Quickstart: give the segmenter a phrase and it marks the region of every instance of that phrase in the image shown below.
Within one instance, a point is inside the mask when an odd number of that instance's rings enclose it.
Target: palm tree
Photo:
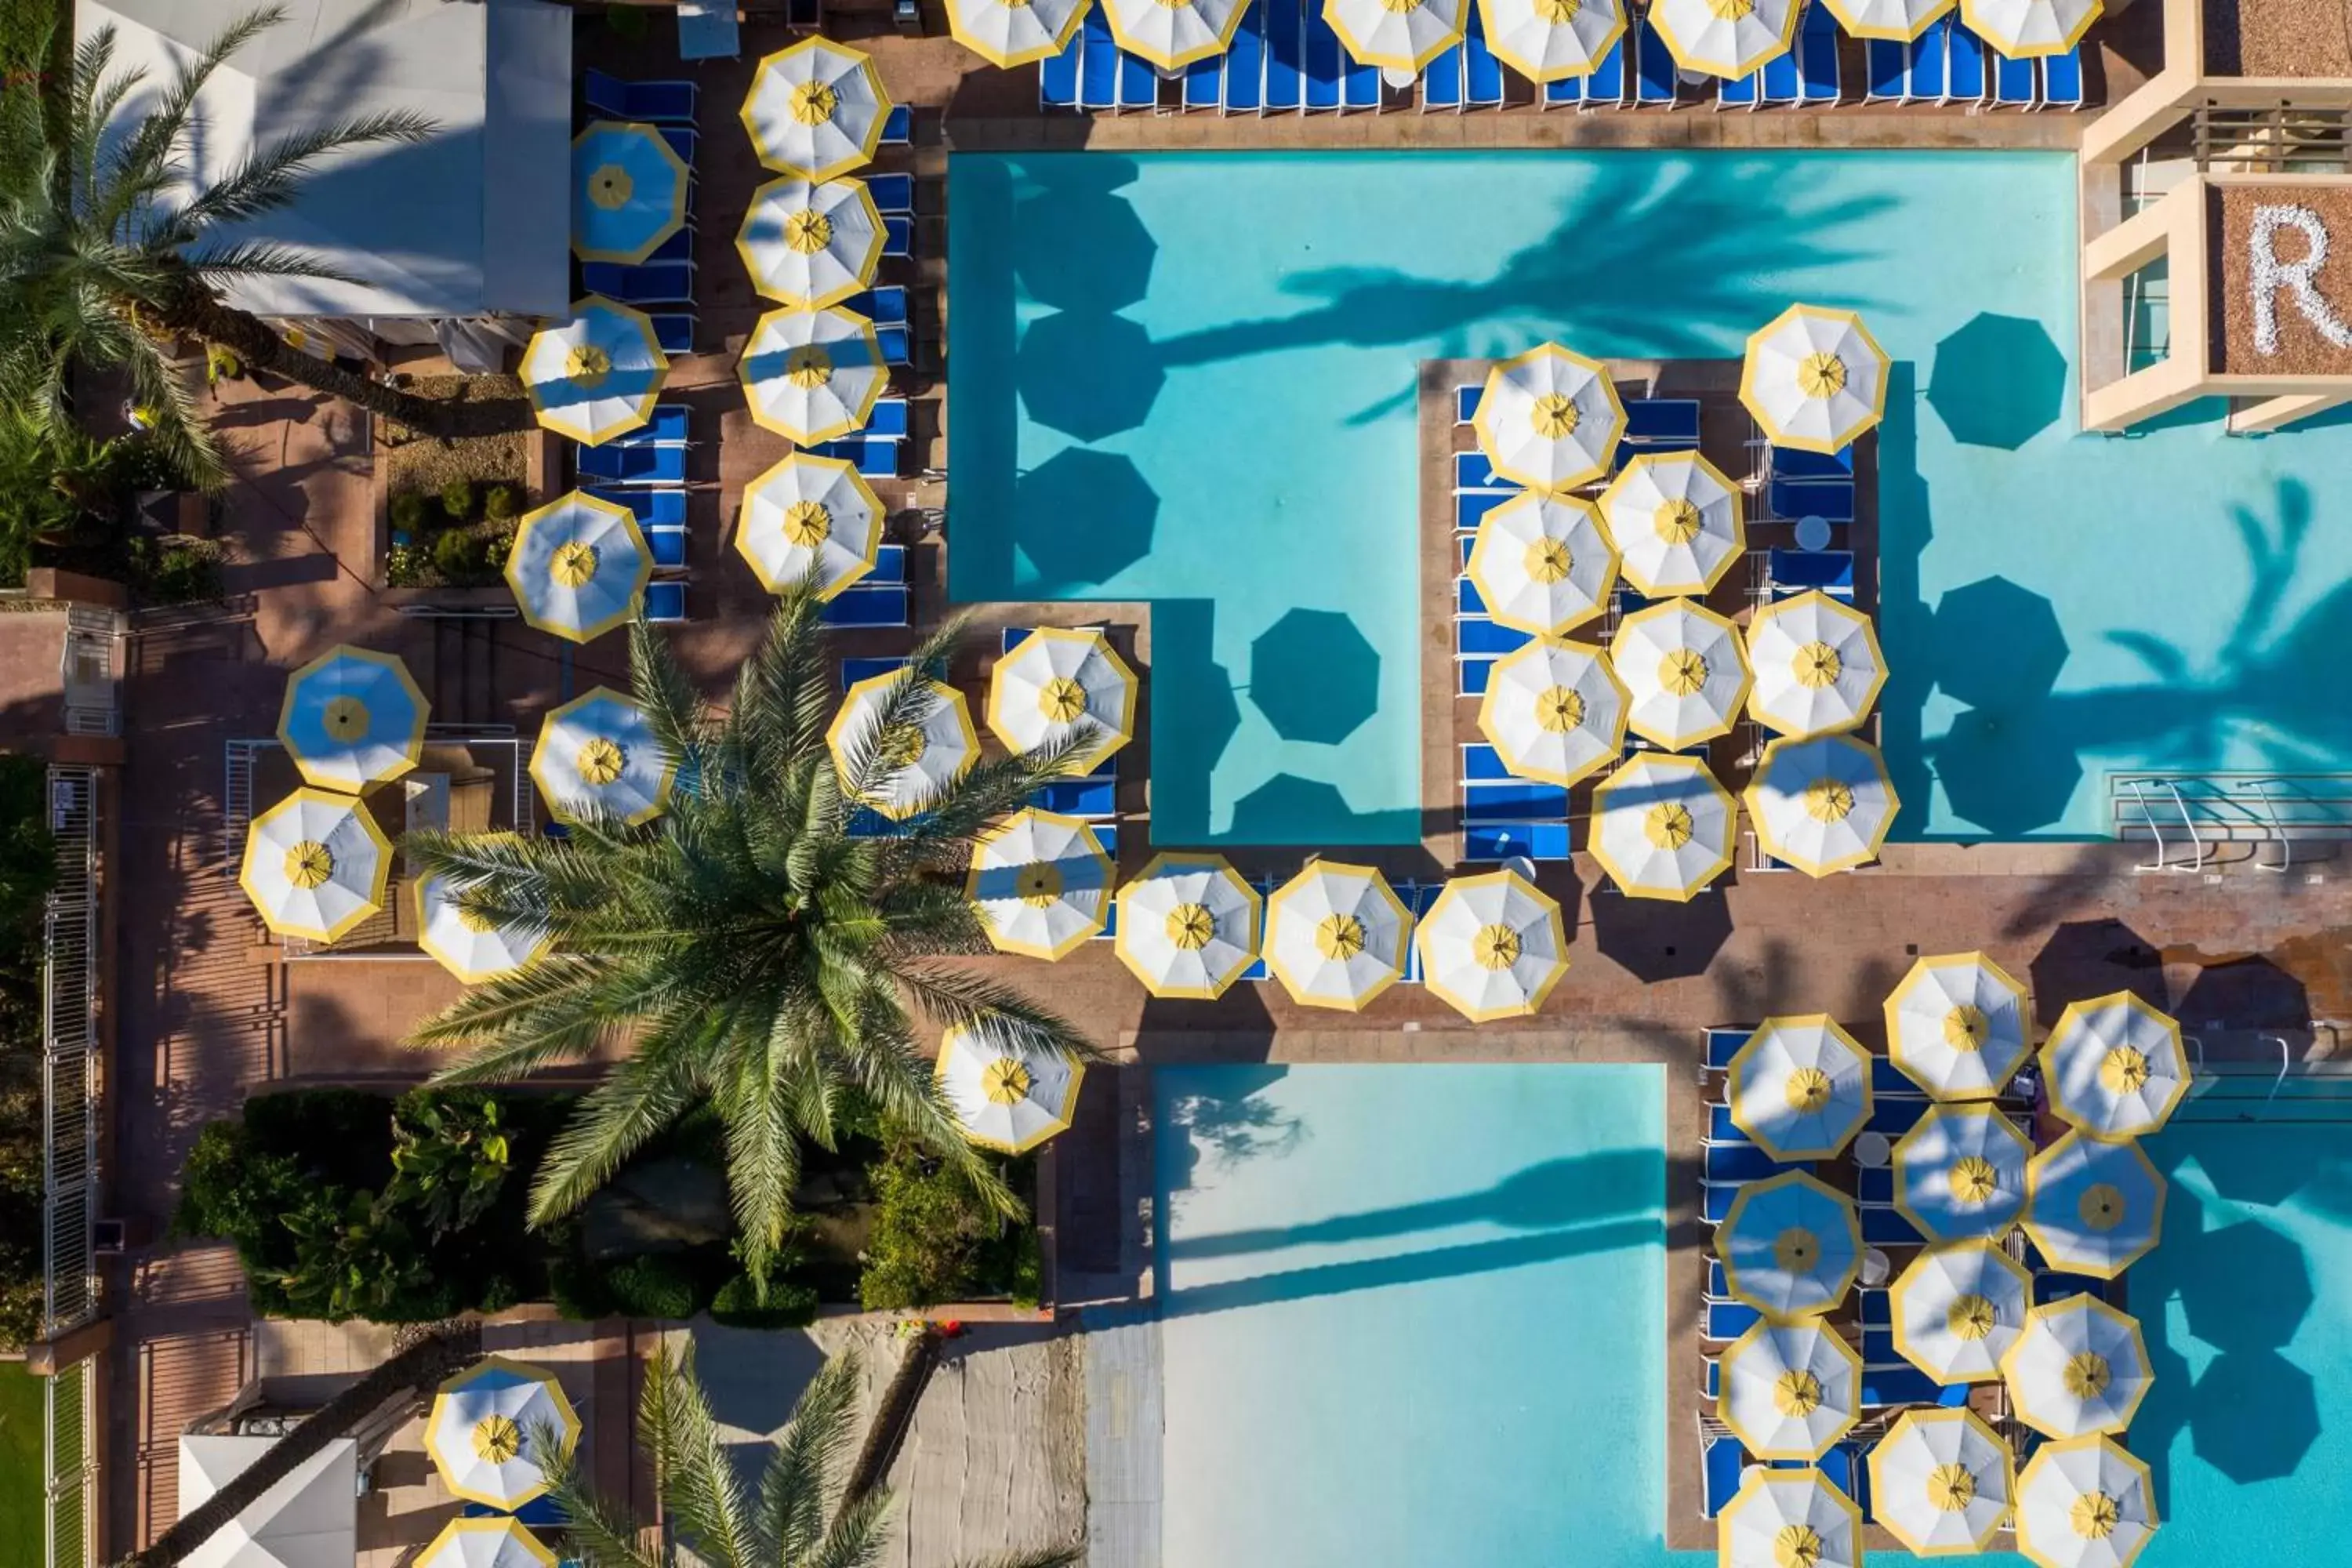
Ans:
[[[825,655],[820,603],[807,584],[785,594],[722,713],[704,708],[656,632],[640,621],[631,639],[635,693],[682,781],[665,816],[644,827],[591,816],[560,839],[410,834],[405,847],[420,875],[445,874],[467,911],[493,924],[556,938],[556,956],[477,986],[413,1032],[415,1044],[473,1047],[436,1082],[493,1083],[600,1052],[619,1058],[554,1141],[530,1193],[532,1223],[546,1225],[575,1208],[649,1139],[706,1099],[724,1122],[730,1182],[748,1271],[761,1283],[786,1231],[803,1138],[831,1148],[845,1091],[856,1091],[956,1168],[1001,1213],[1020,1212],[992,1163],[971,1146],[933,1081],[916,1026],[987,1026],[1019,1048],[1083,1059],[1093,1050],[1060,1016],[954,960],[989,951],[985,932],[961,886],[974,835],[1070,761],[1069,747],[985,760],[920,804],[919,815],[877,833],[853,832],[863,801],[888,792],[908,753],[898,742],[927,711],[926,679],[945,670],[961,623],[946,626],[918,648],[882,707],[872,736],[837,773],[825,736],[839,699]]]

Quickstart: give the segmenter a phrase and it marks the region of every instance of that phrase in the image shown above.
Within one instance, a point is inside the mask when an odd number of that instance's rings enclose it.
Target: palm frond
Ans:
[[[656,1454],[659,1491],[664,1504],[697,1555],[715,1568],[777,1568],[759,1550],[755,1521],[748,1518],[745,1500],[731,1458],[689,1359],[670,1363],[665,1351],[650,1363],[640,1405],[641,1438]]]
[[[651,1138],[676,1121],[698,1098],[698,1089],[677,1051],[664,1048],[658,1027],[641,1032],[636,1050],[583,1097],[566,1125],[553,1139],[533,1184],[530,1201],[532,1224],[544,1225],[575,1211],[633,1154]]]
[[[855,1354],[845,1352],[828,1359],[799,1396],[788,1423],[777,1437],[761,1481],[760,1505],[761,1533],[779,1564],[799,1564],[815,1552],[826,1532],[826,1520],[835,1491],[835,1471],[850,1449],[858,1402],[860,1367]]]
[[[302,179],[318,161],[336,153],[368,147],[421,142],[437,132],[437,123],[427,116],[402,110],[387,110],[298,130],[257,151],[180,209],[170,220],[174,227],[191,235],[209,227],[240,223],[288,205],[297,195]]]
[[[577,1558],[597,1568],[657,1568],[635,1550],[635,1527],[614,1507],[593,1494],[579,1472],[575,1447],[562,1442],[550,1428],[547,1439],[534,1432],[532,1448],[548,1483],[547,1499],[563,1520],[567,1546]],[[650,1364],[647,1374],[649,1384],[655,1374]]]

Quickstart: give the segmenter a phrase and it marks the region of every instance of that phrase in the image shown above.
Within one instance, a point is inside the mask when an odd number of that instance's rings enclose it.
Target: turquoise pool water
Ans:
[[[1418,835],[1413,373],[1422,358],[1507,353],[1549,336],[1599,355],[1727,354],[1792,297],[1861,308],[1898,364],[1882,447],[1885,742],[1906,805],[1896,837],[1970,839],[2105,836],[2108,773],[2151,768],[2352,770],[2352,711],[2322,674],[2352,637],[2352,510],[2325,481],[2352,461],[2352,422],[2262,440],[2225,439],[2213,407],[2192,408],[2128,440],[2075,430],[2074,172],[2066,154],[1524,153],[1481,154],[961,154],[950,162],[950,588],[954,597],[1153,600],[1153,829],[1160,842],[1404,842]]]

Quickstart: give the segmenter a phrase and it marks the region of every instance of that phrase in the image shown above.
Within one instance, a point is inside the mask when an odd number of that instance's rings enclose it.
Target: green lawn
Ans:
[[[0,1362],[0,1563],[30,1564],[39,1563],[43,1549],[43,1381],[26,1373],[19,1362]]]

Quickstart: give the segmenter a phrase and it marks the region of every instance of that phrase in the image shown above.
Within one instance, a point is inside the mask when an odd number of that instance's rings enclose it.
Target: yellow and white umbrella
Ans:
[[[2135,994],[2121,992],[2067,1005],[2041,1051],[2042,1074],[2053,1112],[2094,1138],[2116,1139],[2147,1135],[2161,1130],[2187,1092],[2190,1077],[2178,1022]]]
[[[2030,1238],[2053,1268],[2110,1280],[2154,1247],[2160,1237],[2167,1183],[2137,1142],[2102,1142],[2072,1131],[2033,1157],[2027,1169],[2028,1202],[2021,1222]]]
[[[1961,17],[1964,25],[1997,52],[2011,58],[2063,54],[2079,45],[2092,25],[2104,12],[2104,0],[1960,0]]]
[[[572,250],[583,260],[635,265],[644,262],[682,226],[688,207],[691,171],[654,125],[599,119],[589,123],[573,140],[572,153]]]
[[[737,236],[737,249],[756,291],[793,308],[815,309],[837,303],[873,282],[885,242],[885,226],[867,185],[855,177],[814,183],[794,175],[768,181],[755,192]]]
[[[1477,0],[1488,47],[1495,55],[1532,81],[1540,83],[1590,75],[1607,57],[1627,30],[1624,0]]]
[[[1099,630],[1043,627],[1031,629],[992,668],[987,709],[988,728],[1011,752],[1024,752],[1074,740],[1080,743],[1064,763],[1066,772],[1079,773],[1094,767],[1129,742],[1134,731],[1139,680]]]
[[[1885,662],[1869,617],[1816,590],[1767,605],[1757,612],[1747,630],[1747,650],[1754,679],[1748,708],[1759,723],[1785,736],[1804,737],[1853,729],[1864,720],[1887,679]]]
[[[488,921],[461,908],[461,888],[445,873],[421,879],[415,884],[418,946],[456,977],[470,985],[525,968],[545,954],[553,942],[550,932],[534,935]]]
[[[2013,1459],[2008,1445],[1981,1416],[1963,1407],[1907,1410],[1866,1457],[1874,1520],[1916,1555],[1942,1555],[1985,1552],[2008,1514],[2013,1482]]]
[[[342,645],[307,663],[288,679],[277,734],[307,783],[350,795],[399,778],[414,769],[421,758],[429,705],[399,657]]]
[[[2029,1310],[2024,1328],[2000,1364],[2016,1416],[2047,1436],[2061,1439],[2121,1432],[2128,1426],[2153,1380],[2141,1327],[2134,1317],[2093,1296],[2079,1293]]]
[[[1727,79],[1748,76],[1791,47],[1801,0],[1652,0],[1648,17],[1679,68]]]
[[[816,310],[778,310],[762,314],[752,331],[737,369],[753,422],[801,446],[813,446],[864,427],[888,379],[874,325],[867,318],[836,306]]]
[[[1064,957],[1105,929],[1114,879],[1114,865],[1091,826],[1081,818],[1029,807],[977,834],[966,879],[966,896],[975,907],[992,944],[998,951],[1055,962]]]
[[[2018,1476],[2015,1502],[2018,1551],[2042,1568],[2130,1568],[2158,1524],[2149,1467],[2107,1436],[2098,1436],[2042,1444]]]
[[[359,798],[305,786],[298,789],[249,823],[238,881],[269,930],[279,935],[331,944],[383,907],[391,863],[391,844]]]
[[[2025,1268],[1991,1242],[1979,1240],[1926,1249],[1896,1278],[1890,1290],[1893,1340],[1898,1352],[1940,1384],[1990,1382],[2000,1378],[2000,1362],[2022,1331],[2031,1298],[2031,1281]]]
[[[855,791],[862,760],[866,765],[863,803],[894,821],[903,821],[920,813],[932,800],[970,769],[980,754],[979,738],[962,691],[940,680],[912,680],[919,690],[893,721],[891,711],[908,679],[903,670],[862,679],[850,688],[827,731],[827,742],[845,786]]]
[[[1516,872],[1506,869],[1452,879],[1420,921],[1415,936],[1428,990],[1474,1022],[1534,1015],[1568,969],[1567,933],[1559,904]]]
[[[1892,1157],[1895,1206],[1916,1229],[1935,1243],[2004,1235],[2022,1214],[2029,1189],[2027,1171],[2032,1150],[2027,1135],[1996,1108],[1983,1103],[1948,1103],[1936,1106],[1895,1142]]]
[[[1657,599],[1677,595],[1706,595],[1745,551],[1744,507],[1739,489],[1697,452],[1641,453],[1631,459],[1604,491],[1600,504],[1610,533],[1620,552],[1620,569],[1626,582],[1643,595]]]
[[[1743,1478],[1740,1489],[1718,1517],[1718,1568],[1863,1568],[1862,1520],[1859,1506],[1816,1468],[1776,1468],[1756,1465]]]
[[[1748,340],[1739,398],[1771,444],[1832,455],[1877,425],[1885,412],[1889,360],[1855,312],[1795,304]]]
[[[1612,668],[1631,696],[1627,722],[1633,732],[1668,750],[1679,751],[1730,731],[1750,689],[1750,674],[1737,627],[1727,618],[1689,599],[1677,598],[1625,616],[1610,645]]]
[[[1759,1322],[1748,1328],[1720,1357],[1720,1415],[1750,1455],[1760,1460],[1814,1460],[1830,1451],[1855,1425],[1863,1371],[1862,1357],[1842,1336],[1814,1320],[1796,1322]]]
[[[1724,1266],[1727,1287],[1733,1298],[1779,1322],[1819,1315],[1834,1308],[1846,1295],[1859,1271],[1862,1247],[1858,1215],[1852,1199],[1803,1173],[1790,1172],[1742,1186],[1715,1235],[1714,1251]]]
[[[1323,0],[1323,15],[1350,56],[1360,65],[1418,74],[1445,50],[1460,43],[1465,36],[1467,0]]]
[[[1877,857],[1900,805],[1877,749],[1845,733],[1801,739],[1781,738],[1768,745],[1743,801],[1765,852],[1817,879],[1852,868]]]
[[[1633,756],[1594,788],[1589,850],[1622,893],[1634,897],[1686,901],[1731,867],[1734,803],[1701,759],[1647,752]]]
[[[1479,446],[1498,475],[1532,489],[1549,492],[1570,490],[1607,473],[1626,421],[1622,403],[1604,364],[1554,343],[1545,343],[1491,368],[1473,420]]]
[[[651,555],[633,513],[625,507],[575,489],[526,514],[518,524],[503,573],[525,621],[536,629],[583,645],[624,625],[635,616],[652,569]]]
[[[592,294],[573,302],[569,321],[535,331],[522,353],[520,374],[540,426],[585,445],[594,446],[646,425],[670,367],[649,317],[636,310]]]
[[[557,819],[572,822],[593,811],[634,826],[651,820],[667,809],[677,766],[657,742],[646,710],[630,697],[600,685],[547,714],[528,770]]]
[[[870,58],[862,51],[820,37],[813,37],[762,58],[757,66],[740,115],[761,162],[770,169],[814,181],[825,180],[863,166],[872,159],[892,107]]]
[[[1173,72],[1195,61],[1226,51],[1246,8],[1246,0],[1099,0],[1111,34],[1120,48],[1160,70]]]
[[[1612,672],[1604,654],[1589,646],[1538,637],[1495,661],[1477,716],[1479,728],[1508,770],[1517,777],[1570,786],[1606,765],[1622,751],[1627,695]]]
[[[1297,1003],[1359,1012],[1402,977],[1407,960],[1413,920],[1377,868],[1324,860],[1311,861],[1269,897],[1265,914],[1265,952],[1270,969]]]
[[[1059,1055],[1018,1048],[985,1025],[975,1030],[960,1025],[946,1029],[935,1069],[936,1080],[971,1142],[1014,1155],[1034,1148],[1069,1128],[1083,1075],[1083,1064]]]
[[[1825,1014],[1766,1018],[1734,1056],[1728,1067],[1727,1095],[1731,1120],[1777,1163],[1835,1158],[1869,1119],[1872,1103],[1869,1058],[1852,1036]]]
[[[1466,570],[1490,617],[1502,625],[1540,636],[1562,636],[1601,614],[1617,578],[1618,562],[1595,505],[1579,498],[1524,491],[1490,510],[1479,522]]]
[[[441,1384],[426,1419],[425,1445],[449,1491],[464,1500],[510,1512],[544,1494],[549,1485],[539,1460],[538,1445],[542,1433],[552,1432],[567,1448],[578,1439],[581,1421],[552,1373],[501,1357],[491,1356]]]
[[[955,41],[1000,68],[1014,68],[1060,53],[1075,36],[1091,0],[950,0],[947,8],[950,34]]]
[[[415,1561],[414,1568],[557,1568],[557,1557],[524,1524],[510,1515],[453,1518]]]
[[[2024,986],[1981,952],[1920,957],[1887,998],[1884,1008],[1890,1059],[1933,1097],[1944,1100],[1986,1100],[1996,1096],[2027,1054],[2027,994]]]
[[[1849,35],[1857,38],[1906,42],[1916,38],[1934,20],[1951,12],[1958,0],[1819,0]]]
[[[736,531],[735,548],[770,593],[785,593],[814,570],[817,597],[830,599],[873,570],[880,541],[884,510],[868,484],[847,460],[793,452],[762,473],[747,487]]]
[[[1263,926],[1263,902],[1257,891],[1220,855],[1163,852],[1118,890],[1115,952],[1154,997],[1212,1000],[1223,994],[1256,957]]]

